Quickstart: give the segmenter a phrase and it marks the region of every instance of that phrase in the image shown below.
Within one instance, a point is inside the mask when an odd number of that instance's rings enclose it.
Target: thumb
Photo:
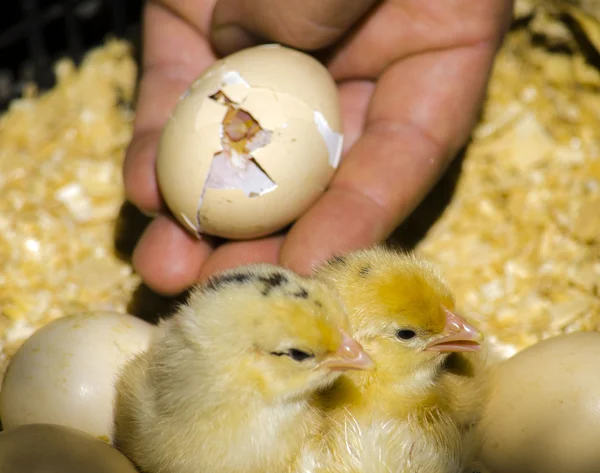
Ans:
[[[218,53],[225,55],[267,41],[274,41],[294,48],[306,50],[315,50],[327,47],[344,35],[376,2],[375,0],[218,0],[215,6],[212,20],[210,40]]]

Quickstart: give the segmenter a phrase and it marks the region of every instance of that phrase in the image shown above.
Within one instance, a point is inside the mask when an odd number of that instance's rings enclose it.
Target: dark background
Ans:
[[[12,99],[21,95],[23,85],[29,81],[35,81],[42,90],[54,85],[53,65],[58,59],[67,56],[79,62],[87,50],[100,45],[110,36],[129,39],[138,51],[141,12],[144,0],[4,0],[2,4],[2,12],[0,16],[0,110],[4,110]]]

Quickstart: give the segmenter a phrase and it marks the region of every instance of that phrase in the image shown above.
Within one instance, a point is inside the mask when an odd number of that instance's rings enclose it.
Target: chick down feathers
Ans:
[[[487,385],[483,371],[482,335],[462,317],[455,313],[455,300],[448,285],[433,264],[412,254],[398,252],[380,247],[374,247],[337,258],[318,269],[317,275],[335,287],[347,306],[355,337],[375,361],[375,370],[371,372],[351,372],[336,381],[332,388],[320,395],[321,407],[328,418],[328,431],[313,455],[322,459],[313,462],[329,473],[337,472],[386,473],[455,473],[467,471],[474,460],[478,446],[475,430],[483,405]]]
[[[251,265],[222,273],[192,291],[188,300],[172,317],[160,322],[157,336],[146,351],[133,360],[122,373],[117,388],[115,439],[117,446],[146,473],[242,473],[291,471],[304,439],[322,429],[322,417],[313,402],[315,393],[330,386],[344,369],[367,369],[372,363],[360,346],[347,334],[352,332],[341,299],[323,282],[301,277],[292,272],[270,265]]]

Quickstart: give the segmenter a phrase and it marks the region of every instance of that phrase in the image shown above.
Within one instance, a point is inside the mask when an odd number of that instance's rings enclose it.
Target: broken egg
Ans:
[[[154,331],[154,326],[133,316],[114,312],[97,311],[74,314],[57,319],[38,330],[15,353],[7,369],[0,394],[0,414],[4,429],[11,429],[23,425],[42,423],[56,424],[78,429],[106,441],[112,440],[113,420],[113,405],[116,393],[115,383],[124,364],[146,348]]]
[[[232,239],[246,239],[264,236],[279,230],[290,224],[309,208],[325,190],[334,175],[342,153],[342,121],[337,87],[326,68],[311,56],[279,45],[262,45],[237,52],[217,62],[198,78],[180,99],[163,130],[157,157],[157,175],[162,196],[173,214],[186,229],[198,236],[206,234]]]

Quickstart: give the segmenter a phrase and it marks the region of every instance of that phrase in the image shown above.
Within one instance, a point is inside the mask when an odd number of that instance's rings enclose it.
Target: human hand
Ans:
[[[426,2],[419,0],[284,0],[150,0],[145,9],[143,67],[134,133],[124,164],[125,191],[129,200],[145,213],[158,213],[139,240],[132,263],[146,283],[157,292],[174,295],[217,271],[252,262],[278,263],[302,273],[309,273],[313,265],[338,253],[368,246],[384,240],[427,194],[469,136],[480,108],[495,55],[511,19],[512,0],[454,0],[450,2]],[[160,197],[155,172],[156,151],[161,130],[181,93],[216,60],[211,43],[222,55],[269,40],[307,51],[328,50],[325,62],[339,86],[345,136],[343,160],[328,190],[291,228],[289,232],[254,240],[218,242],[211,238],[196,239],[170,217]]]

